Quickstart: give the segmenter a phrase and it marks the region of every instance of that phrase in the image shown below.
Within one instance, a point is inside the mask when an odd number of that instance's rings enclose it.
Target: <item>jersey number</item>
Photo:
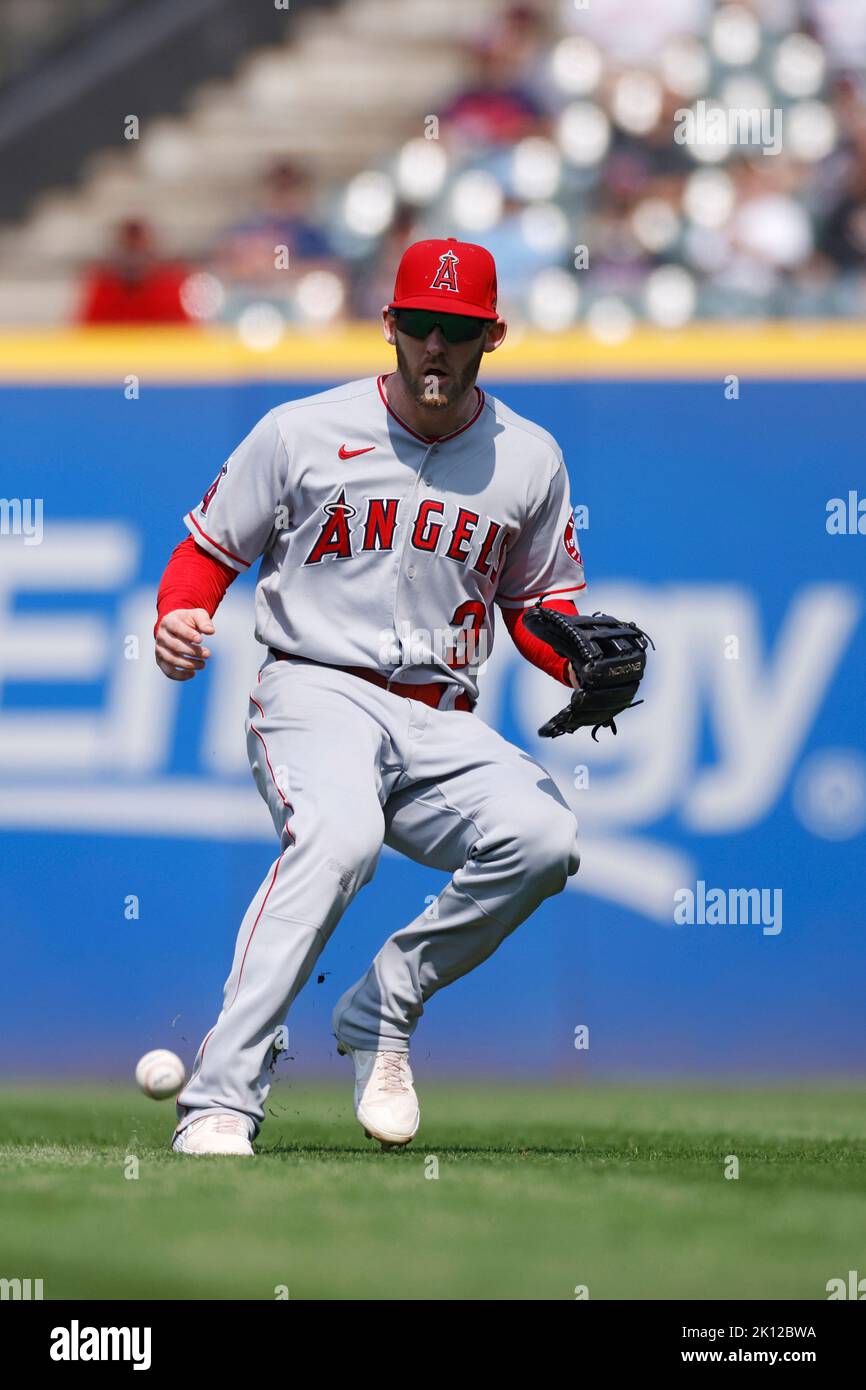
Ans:
[[[480,641],[486,612],[485,605],[478,601],[467,601],[458,606],[450,622],[450,626],[457,630],[455,641],[446,654],[447,665],[452,669],[459,669],[481,660]],[[468,627],[466,623],[467,617],[470,621]]]

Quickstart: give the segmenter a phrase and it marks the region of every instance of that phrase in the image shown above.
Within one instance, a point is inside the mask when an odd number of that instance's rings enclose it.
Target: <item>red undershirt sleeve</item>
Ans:
[[[198,546],[190,535],[174,548],[161,580],[157,597],[157,619],[154,629],[155,634],[162,619],[169,613],[178,609],[204,608],[212,618],[230,585],[238,576],[238,571],[223,563]]]
[[[502,607],[500,611],[518,650],[526,659],[569,688],[573,688],[567,674],[568,661],[554,652],[548,644],[528,631],[524,626],[523,618],[528,609],[511,609]],[[578,611],[573,601],[565,599],[554,599],[544,601],[544,606],[569,615],[577,615]]]

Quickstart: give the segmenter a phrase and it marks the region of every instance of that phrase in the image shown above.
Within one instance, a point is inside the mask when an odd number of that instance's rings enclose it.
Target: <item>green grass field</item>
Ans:
[[[0,1277],[43,1278],[45,1298],[271,1299],[282,1285],[293,1299],[573,1299],[576,1285],[587,1285],[591,1299],[824,1299],[827,1280],[866,1265],[866,1091],[850,1089],[729,1090],[603,1087],[422,1086],[423,1129],[411,1149],[386,1153],[364,1138],[351,1114],[350,1091],[297,1082],[278,1086],[255,1160],[189,1159],[167,1151],[174,1108],[120,1087],[0,1090]],[[741,1176],[725,1180],[725,1160],[736,1154]],[[138,1161],[138,1178],[126,1177],[131,1157]],[[427,1178],[433,1156],[438,1162],[438,1179]]]

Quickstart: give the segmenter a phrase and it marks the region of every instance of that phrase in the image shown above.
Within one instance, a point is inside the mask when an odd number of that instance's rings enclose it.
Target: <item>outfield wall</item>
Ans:
[[[417,1034],[424,1071],[590,1076],[863,1073],[866,948],[862,896],[866,785],[863,721],[865,535],[857,532],[856,498],[844,535],[827,531],[829,501],[866,495],[862,434],[866,333],[821,325],[753,331],[705,326],[686,335],[641,334],[622,347],[604,347],[580,335],[518,340],[488,365],[485,386],[559,437],[588,526],[581,537],[593,606],[637,618],[657,640],[643,707],[622,719],[618,738],[539,741],[535,731],[562,692],[517,655],[502,624],[483,682],[479,715],[544,761],[577,812],[584,837],[582,871],[482,968],[435,999]],[[147,1047],[172,1046],[188,1059],[216,1011],[239,918],[274,854],[271,823],[250,782],[242,726],[259,652],[251,635],[252,576],[238,580],[221,611],[213,664],[204,679],[176,686],[155,671],[150,640],[156,583],[182,521],[238,440],[270,406],[391,365],[374,332],[362,328],[253,353],[226,332],[0,335],[0,402],[5,438],[0,545],[0,851],[3,863],[2,1073],[123,1075]],[[445,879],[385,850],[378,873],[344,918],[290,1019],[291,1073],[331,1069],[328,1023],[333,1000],[364,968],[382,938],[418,912]],[[765,921],[739,925],[675,924],[674,894],[702,882],[710,888],[767,890]],[[14,502],[42,505],[42,535],[16,533]],[[574,1029],[589,1025],[590,1050],[575,1050]]]

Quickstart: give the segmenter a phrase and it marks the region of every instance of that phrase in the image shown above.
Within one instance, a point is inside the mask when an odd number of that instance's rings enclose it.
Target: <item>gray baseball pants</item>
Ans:
[[[251,697],[246,739],[254,778],[274,820],[281,847],[242,921],[220,1017],[199,1048],[191,1078],[178,1097],[179,1128],[209,1111],[233,1111],[247,1118],[253,1138],[263,1122],[275,1037],[349,903],[374,874],[384,842],[419,863],[453,874],[437,899],[386,941],[365,974],[338,1000],[332,1020],[336,1036],[357,1049],[406,1051],[425,1004],[438,990],[478,966],[546,898],[561,891],[579,865],[576,818],[541,764],[468,711],[435,708],[380,688],[352,674],[298,659],[278,660],[268,656]]]

